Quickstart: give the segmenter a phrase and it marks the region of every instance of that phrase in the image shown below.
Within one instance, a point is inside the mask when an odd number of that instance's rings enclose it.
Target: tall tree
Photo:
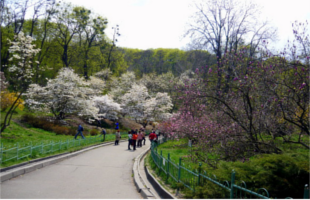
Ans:
[[[253,55],[261,39],[272,39],[275,35],[275,30],[271,27],[269,25],[267,21],[260,22],[259,18],[260,8],[252,2],[248,2],[242,3],[238,0],[208,0],[195,3],[196,12],[193,16],[193,18],[185,35],[190,36],[195,47],[199,49],[209,49],[213,51],[217,58],[218,76],[217,87],[220,91],[223,73],[221,61],[224,53],[235,51],[246,42],[246,40],[250,37],[251,51]],[[232,70],[228,69],[227,71],[228,75],[227,81],[231,80]]]
[[[56,40],[63,49],[61,56],[63,63],[64,67],[69,67],[70,63],[71,56],[69,54],[69,46],[72,41],[74,34],[75,36],[78,32],[80,27],[77,19],[76,14],[74,11],[74,7],[69,3],[61,3],[63,4],[58,4],[58,5],[55,16],[54,17],[56,21],[55,36],[54,36]]]
[[[75,7],[73,10],[77,19],[77,21],[79,25],[79,32],[80,44],[82,48],[83,65],[84,77],[88,80],[89,54],[90,50],[94,45],[97,39],[98,40],[103,39],[103,37],[104,31],[108,22],[107,19],[104,18],[100,16],[96,16],[90,12],[92,11],[82,7]]]

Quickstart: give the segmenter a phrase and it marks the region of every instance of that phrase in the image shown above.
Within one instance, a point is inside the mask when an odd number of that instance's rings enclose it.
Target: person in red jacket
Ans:
[[[136,148],[136,143],[138,136],[136,132],[134,130],[132,133],[132,139],[133,149],[135,152]]]
[[[151,142],[152,144],[152,140],[153,142],[156,137],[156,135],[154,131],[152,131],[149,135],[149,139]]]

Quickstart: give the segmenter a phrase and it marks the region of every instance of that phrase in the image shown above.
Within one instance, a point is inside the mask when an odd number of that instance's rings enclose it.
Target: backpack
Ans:
[[[132,137],[133,140],[137,140],[137,136],[138,138],[137,134],[133,134]]]

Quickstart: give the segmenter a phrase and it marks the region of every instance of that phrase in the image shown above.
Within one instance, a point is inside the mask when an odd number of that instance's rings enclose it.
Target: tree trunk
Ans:
[[[1,136],[2,133],[10,123],[11,117],[10,117],[17,107],[18,106],[15,106],[18,101],[23,93],[22,91],[18,96],[16,100],[15,100],[7,113],[6,113],[4,121],[1,125],[1,129],[0,134]]]

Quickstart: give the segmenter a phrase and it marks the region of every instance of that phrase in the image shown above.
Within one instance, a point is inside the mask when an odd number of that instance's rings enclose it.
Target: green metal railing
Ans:
[[[50,141],[43,141],[38,144],[32,144],[32,142],[25,144],[20,144],[18,143],[13,146],[5,147],[1,142],[0,153],[0,164],[10,161],[15,160],[20,160],[26,158],[32,158],[36,157],[41,156],[41,157],[47,154],[51,154],[55,152],[65,151],[74,148],[84,146],[88,146],[95,143],[102,142],[107,139],[112,140],[115,138],[115,134],[107,134],[106,136],[100,135],[95,136],[85,137],[85,139],[73,139],[62,141],[56,141],[58,142]],[[128,133],[121,133],[122,138],[126,138]]]
[[[233,169],[231,176],[231,180],[221,183],[217,180],[214,174],[212,178],[205,172],[201,172],[201,163],[199,164],[199,168],[195,172],[188,169],[182,164],[182,158],[180,158],[178,165],[170,160],[170,153],[168,153],[168,157],[166,159],[162,154],[162,150],[159,155],[157,151],[157,146],[165,142],[168,139],[164,138],[152,143],[151,146],[151,156],[158,169],[158,173],[164,173],[165,178],[167,183],[169,178],[177,183],[182,183],[186,187],[194,192],[198,186],[207,187],[212,184],[213,187],[217,187],[220,192],[224,195],[224,198],[228,199],[228,198],[232,199],[239,198],[237,199],[246,198],[255,198],[270,199],[268,191],[264,188],[259,189],[255,192],[248,189],[245,182],[243,180],[239,186],[235,182],[235,172]],[[305,184],[303,199],[309,199],[309,186]]]

